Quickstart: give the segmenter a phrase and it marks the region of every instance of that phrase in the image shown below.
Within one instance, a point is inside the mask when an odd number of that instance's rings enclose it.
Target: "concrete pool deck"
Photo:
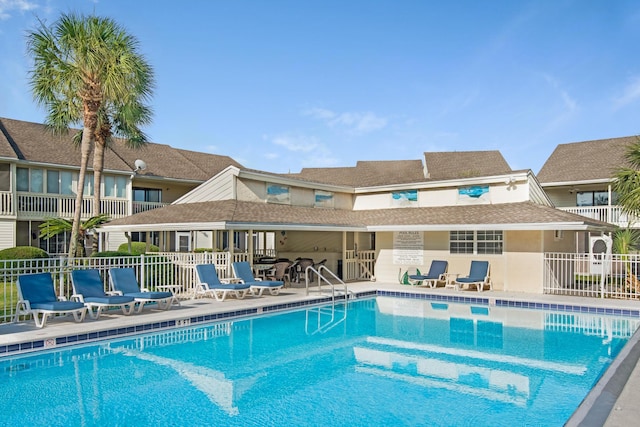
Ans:
[[[45,328],[38,329],[32,320],[0,325],[0,346],[18,346],[40,340],[46,343],[40,349],[53,349],[64,347],[56,344],[56,339],[76,334],[90,336],[86,343],[99,339],[118,338],[122,336],[97,335],[108,330],[124,331],[131,334],[154,332],[153,328],[136,330],[142,325],[162,324],[164,329],[172,328],[190,325],[189,319],[198,318],[208,322],[263,313],[263,309],[277,306],[277,310],[295,309],[319,303],[327,297],[312,291],[308,296],[304,287],[300,285],[286,288],[277,296],[249,297],[243,300],[229,299],[221,303],[211,298],[181,300],[181,305],[166,311],[151,310],[146,307],[141,314],[125,316],[119,311],[101,315],[99,320],[86,319],[81,323],[76,323],[70,318],[50,319]],[[610,427],[635,425],[640,417],[640,408],[637,404],[637,392],[640,388],[640,336],[637,331],[618,357],[566,425],[598,426],[603,425]],[[434,289],[379,282],[357,282],[348,284],[349,290],[357,294],[364,294],[380,291],[434,295],[441,298],[452,297],[487,298],[491,306],[494,300],[548,304],[558,304],[588,307],[639,311],[640,301],[604,299],[551,295],[539,295],[493,291],[478,292],[474,291],[458,291],[440,288]],[[0,357],[18,355],[19,353],[0,353]],[[211,318],[219,315],[228,317]]]

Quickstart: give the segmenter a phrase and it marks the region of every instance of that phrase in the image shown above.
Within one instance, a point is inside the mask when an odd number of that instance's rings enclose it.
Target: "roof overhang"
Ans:
[[[552,182],[546,183],[539,183],[543,187],[571,187],[581,185],[605,184],[613,183],[613,179],[609,178],[601,178],[603,179],[598,179],[575,181]]]
[[[402,225],[395,226],[391,225],[379,226],[368,226],[367,230],[371,232],[396,231],[449,231],[453,230],[460,231],[469,231],[478,230],[491,231],[495,230],[512,231],[554,231],[558,230],[571,231],[612,231],[615,227],[601,227],[579,222],[572,223],[566,222],[560,223],[530,223],[524,224],[520,223],[510,224],[438,224],[432,225],[428,224],[414,225]]]

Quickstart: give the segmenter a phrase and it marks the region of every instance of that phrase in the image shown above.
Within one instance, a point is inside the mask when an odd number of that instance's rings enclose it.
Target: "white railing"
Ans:
[[[635,224],[640,224],[637,217],[626,214],[620,206],[580,206],[576,207],[558,207],[560,210],[573,213],[593,219],[617,225],[621,227],[627,227],[632,226]]]
[[[610,258],[598,259],[587,254],[561,253],[544,253],[544,260],[543,293],[550,294],[625,299],[638,299],[640,295],[640,280],[638,276],[640,272],[640,255],[636,254],[630,255],[613,254]]]
[[[134,214],[154,209],[162,207],[169,205],[169,203],[157,202],[149,202],[133,201],[132,204],[133,214]]]
[[[42,219],[51,217],[72,218],[75,211],[75,196],[48,195],[25,193],[17,193],[17,215],[19,219]],[[108,215],[113,219],[120,218],[128,216],[128,210],[127,201],[122,199],[101,199],[101,212]],[[92,209],[93,197],[84,197],[81,210],[81,218],[86,219],[91,216]]]
[[[0,215],[15,215],[12,192],[8,191],[0,191]]]

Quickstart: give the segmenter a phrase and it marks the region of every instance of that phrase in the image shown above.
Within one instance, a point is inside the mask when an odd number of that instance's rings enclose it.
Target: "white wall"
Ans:
[[[16,222],[13,220],[0,220],[0,250],[17,246],[15,238],[16,234]]]

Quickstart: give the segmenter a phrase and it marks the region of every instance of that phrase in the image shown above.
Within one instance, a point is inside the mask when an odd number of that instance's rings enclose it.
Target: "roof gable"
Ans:
[[[313,168],[303,168],[299,174],[287,174],[288,177],[304,180],[335,185],[341,185],[355,187],[369,187],[410,183],[421,182],[425,180],[423,166],[421,160],[392,160],[388,161],[358,161],[355,167]]]
[[[114,138],[109,148],[105,152],[104,169],[129,173],[135,169],[135,159],[143,159],[147,165],[147,169],[139,172],[139,176],[151,176],[185,180],[204,181],[231,165],[241,167],[239,163],[229,157],[178,149],[165,144],[149,143],[139,149],[128,148],[123,139]],[[55,137],[48,127],[42,124],[0,118],[0,156],[25,160],[32,162],[76,167],[80,167],[81,155],[79,147],[75,147],[72,141],[73,135],[79,130],[72,130],[67,134]],[[89,166],[93,165],[92,155],[89,160]]]
[[[465,151],[443,152],[424,152],[427,174],[427,178],[431,180],[446,180],[478,177],[509,174],[513,171],[500,152],[496,150],[490,151]]]
[[[544,164],[537,176],[540,183],[569,182],[576,182],[594,180],[610,180],[615,169],[626,164],[625,155],[627,146],[638,141],[638,136],[623,137],[564,144],[559,144]]]

